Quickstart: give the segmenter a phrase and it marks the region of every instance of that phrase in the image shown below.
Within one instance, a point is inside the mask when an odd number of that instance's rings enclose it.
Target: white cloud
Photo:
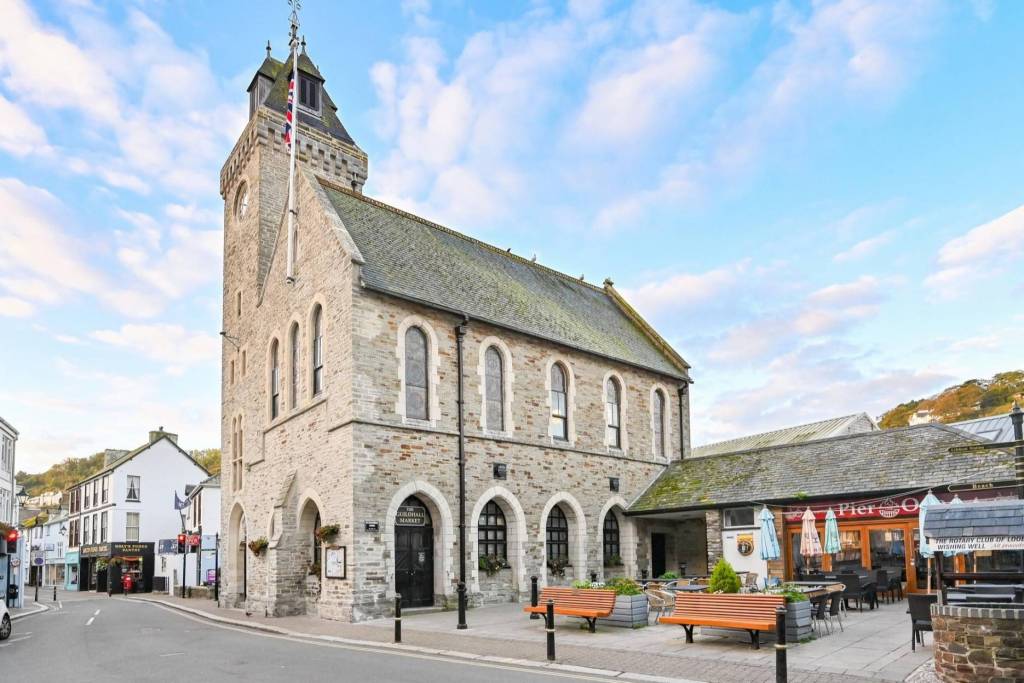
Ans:
[[[5,296],[0,296],[0,316],[23,318],[31,317],[35,311],[34,307],[31,303],[15,297]]]
[[[749,259],[740,262],[718,268],[698,274],[684,273],[673,274],[665,279],[646,283],[635,287],[623,289],[623,295],[634,306],[646,316],[651,317],[688,308],[707,303],[719,297],[730,295],[733,288],[742,281],[749,268]]]
[[[833,284],[814,291],[806,298],[809,304],[817,306],[852,306],[868,303],[877,302],[880,297],[881,282],[877,277],[864,275],[852,282]]]
[[[940,248],[937,260],[939,269],[926,278],[925,284],[942,297],[953,298],[965,292],[965,286],[977,280],[993,276],[1004,271],[1006,267],[1024,255],[1024,242],[1021,238],[1024,233],[1024,206],[1020,206],[993,220],[973,228],[966,233],[947,242]]]
[[[115,346],[129,349],[145,357],[168,365],[174,368],[182,368],[202,363],[215,362],[220,356],[220,343],[218,338],[203,332],[189,331],[180,325],[166,324],[141,325],[137,324],[126,324],[115,330],[98,330],[89,334],[90,338]]]
[[[893,236],[893,232],[885,232],[880,234],[860,241],[843,251],[836,254],[833,258],[834,261],[841,263],[857,260],[869,255],[892,240]]]
[[[80,345],[84,343],[81,339],[77,337],[72,335],[60,334],[55,334],[54,339],[64,344],[73,345]]]
[[[0,94],[0,149],[4,150],[17,157],[22,158],[32,153],[38,154],[47,152],[49,146],[45,131],[30,118],[26,111]]]

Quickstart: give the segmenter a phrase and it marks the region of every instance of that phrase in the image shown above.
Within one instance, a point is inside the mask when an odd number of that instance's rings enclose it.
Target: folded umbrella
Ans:
[[[815,518],[814,514],[809,507],[805,511],[802,517],[802,528],[801,537],[800,554],[805,557],[812,557],[821,556],[823,553],[819,537],[815,523]]]
[[[762,560],[777,560],[780,556],[780,550],[774,522],[774,516],[768,508],[764,506],[760,514],[761,527],[760,554]]]
[[[829,508],[826,515],[825,524],[825,541],[823,549],[825,553],[832,554],[840,552],[841,548],[838,523],[836,516],[832,508]]]

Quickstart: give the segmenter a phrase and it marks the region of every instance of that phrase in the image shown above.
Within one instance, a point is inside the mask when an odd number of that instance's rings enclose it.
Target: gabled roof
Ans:
[[[218,473],[217,475],[213,475],[193,487],[186,486],[186,500],[191,500],[200,492],[204,489],[211,488],[220,488],[220,476]]]
[[[1015,440],[1012,422],[1009,413],[1005,414],[980,418],[948,424],[950,426],[991,441],[1002,442]]]
[[[925,518],[925,534],[929,539],[962,538],[988,536],[1024,536],[1024,500],[998,500],[989,501],[966,502],[958,504],[947,503],[928,506]]]
[[[322,97],[320,117],[308,114],[299,106],[298,111],[298,120],[302,125],[314,129],[355,146],[356,144],[340,120],[337,114],[337,107],[333,102],[325,88],[321,88]],[[292,61],[290,56],[283,64],[269,57],[265,60],[261,69],[276,70],[270,90],[263,104],[269,108],[283,115],[286,113],[289,81],[292,71]],[[304,51],[299,55],[299,70],[322,81],[324,80],[320,73]]]
[[[629,514],[673,511],[765,502],[777,502],[872,493],[885,493],[957,483],[982,483],[1012,481],[1014,477],[1013,455],[1003,451],[960,454],[950,453],[948,448],[979,443],[984,441],[944,425],[932,423],[922,425],[848,435],[804,443],[784,445],[673,462],[630,506]]]
[[[722,454],[795,443],[800,443],[847,434],[874,431],[878,430],[877,424],[865,413],[858,413],[757,434],[740,437],[734,439],[698,446],[693,449],[693,456],[698,457]]]
[[[209,472],[188,453],[184,450],[172,439],[165,435],[153,441],[145,444],[127,453],[106,465],[101,469],[69,486],[68,489],[71,489],[82,484],[112,471],[131,460],[160,441],[166,440],[169,443],[190,461],[198,467],[209,476]]]
[[[363,258],[361,277],[366,288],[451,312],[677,378],[686,379],[687,363],[630,308],[607,282],[603,289],[336,185],[319,178],[327,198]]]

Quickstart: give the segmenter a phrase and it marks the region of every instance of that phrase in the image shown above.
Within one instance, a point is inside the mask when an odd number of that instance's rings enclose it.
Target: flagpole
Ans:
[[[289,0],[292,10],[290,17],[291,30],[290,35],[290,46],[292,62],[292,72],[290,93],[289,113],[291,117],[288,209],[286,279],[287,283],[294,283],[294,258],[295,218],[296,214],[295,203],[295,185],[298,115],[298,47],[299,43],[298,34],[299,23],[298,11],[301,7],[301,0]]]

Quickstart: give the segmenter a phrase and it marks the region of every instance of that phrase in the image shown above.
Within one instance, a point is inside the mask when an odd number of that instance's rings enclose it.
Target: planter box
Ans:
[[[624,596],[619,595],[616,599],[615,607],[610,617],[598,619],[598,625],[627,628],[640,628],[648,625],[648,613],[649,609],[646,595]]]
[[[812,628],[811,605],[809,601],[787,603],[787,615],[786,619],[787,633],[787,644],[794,644],[815,638]],[[717,636],[749,644],[749,635],[746,631],[737,629],[726,629],[710,627],[701,627],[700,631],[701,635]],[[770,632],[761,632],[760,638],[762,642],[775,642],[775,635],[774,630]]]

